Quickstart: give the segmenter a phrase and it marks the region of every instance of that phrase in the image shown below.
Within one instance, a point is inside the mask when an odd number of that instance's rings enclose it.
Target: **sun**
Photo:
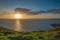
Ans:
[[[22,15],[20,14],[15,14],[15,16],[17,19],[21,18]]]

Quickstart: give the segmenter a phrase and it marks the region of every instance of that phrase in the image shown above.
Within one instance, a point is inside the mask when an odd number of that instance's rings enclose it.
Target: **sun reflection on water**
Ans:
[[[21,23],[18,18],[17,20],[16,18],[14,30],[17,31],[22,31]]]

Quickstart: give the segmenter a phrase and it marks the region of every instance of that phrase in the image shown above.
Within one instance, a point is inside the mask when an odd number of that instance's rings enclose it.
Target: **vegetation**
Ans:
[[[36,31],[28,33],[22,33],[11,30],[4,28],[0,28],[0,40],[60,40],[60,29],[56,29],[46,30]]]

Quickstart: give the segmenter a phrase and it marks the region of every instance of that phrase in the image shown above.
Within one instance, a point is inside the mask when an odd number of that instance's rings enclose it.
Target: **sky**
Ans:
[[[45,11],[53,9],[60,9],[60,0],[0,0],[0,13],[5,11],[14,10],[16,8],[23,8],[32,9],[34,11],[43,11],[41,10]],[[60,20],[60,14],[39,14],[37,15],[26,15],[24,16],[22,15],[21,19],[27,18],[28,19],[33,18],[31,19],[38,18],[44,18],[42,19],[46,18],[48,19],[49,17],[49,19],[52,18],[52,19],[55,18],[57,19],[58,17]],[[11,19],[9,18],[13,19],[17,17],[14,15],[0,15],[0,20],[1,18],[5,19],[3,18],[7,19]]]
[[[39,11],[42,10],[46,11],[51,9],[55,9],[60,8],[60,0],[0,0],[0,12],[8,10],[12,10],[16,8],[26,8],[31,9],[35,11]]]

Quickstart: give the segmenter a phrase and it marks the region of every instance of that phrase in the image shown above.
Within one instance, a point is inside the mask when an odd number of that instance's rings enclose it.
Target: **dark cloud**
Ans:
[[[60,9],[53,9],[46,11],[32,11],[31,9],[21,8],[17,8],[16,7],[15,12],[20,12],[22,14],[33,15],[35,15],[43,13],[60,13]]]
[[[46,11],[49,13],[60,13],[60,9],[52,9],[50,10]]]
[[[57,14],[60,13],[60,9],[53,9],[46,11],[33,11],[32,9],[22,8],[15,8],[14,11],[16,12],[11,12],[5,11],[2,13],[0,13],[0,15],[7,14],[13,14],[19,12],[21,14],[32,15],[36,15],[44,13],[44,14],[47,13]]]
[[[17,8],[16,7],[15,12],[18,12],[22,14],[28,14],[31,9],[21,8]]]
[[[41,13],[45,13],[45,11],[32,11],[32,9],[22,8],[15,8],[15,12],[20,12],[22,14],[34,15],[40,14]]]

